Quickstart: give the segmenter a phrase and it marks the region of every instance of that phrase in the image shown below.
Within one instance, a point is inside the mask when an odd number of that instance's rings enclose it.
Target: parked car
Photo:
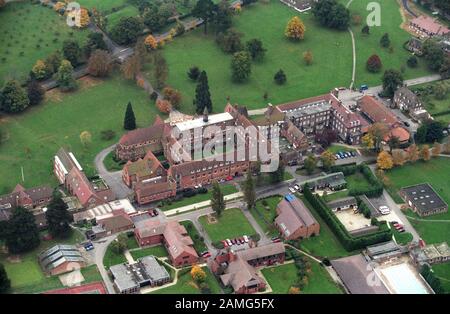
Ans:
[[[273,237],[271,238],[272,242],[277,243],[277,242],[281,242],[281,239],[278,237]]]
[[[350,153],[352,157],[356,157],[357,156],[356,152],[352,151]]]
[[[225,240],[220,241],[222,242],[225,248],[229,246],[227,241]]]
[[[297,190],[297,192],[300,188],[301,187],[297,184],[294,185],[295,190]]]
[[[246,243],[250,242],[249,241],[249,239],[247,235],[244,235],[243,238]]]
[[[403,124],[407,127],[411,126],[410,125],[410,123],[406,121],[403,121]]]
[[[379,207],[379,209],[380,213],[384,215],[386,215],[390,213],[390,210],[388,206],[383,206],[385,205]]]
[[[226,239],[226,241],[228,245],[228,246],[232,246],[233,244],[231,240],[230,239]]]
[[[292,193],[295,193],[296,191],[293,187],[289,187],[289,191]]]
[[[234,180],[233,179],[233,177],[231,176],[227,176],[225,180],[228,181]]]
[[[88,242],[88,243],[84,245],[85,250],[88,251],[92,250],[94,249],[94,245],[90,242]]]

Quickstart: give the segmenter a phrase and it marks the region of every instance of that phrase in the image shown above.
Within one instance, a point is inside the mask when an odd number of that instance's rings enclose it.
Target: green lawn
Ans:
[[[11,280],[12,293],[35,293],[63,287],[59,280],[58,276],[46,276],[42,271],[37,258],[38,254],[56,244],[73,244],[81,242],[84,238],[83,235],[76,231],[73,231],[69,239],[61,240],[56,239],[47,241],[42,241],[39,247],[27,253],[20,255],[20,262],[16,263],[8,260],[6,254],[0,254],[0,261],[4,266],[10,280]],[[46,232],[41,232],[42,237]]]
[[[271,287],[274,294],[287,294],[291,286],[295,283],[297,276],[297,270],[294,263],[289,263],[289,264],[263,269],[262,272],[265,278]],[[301,294],[341,294],[342,292],[338,286],[332,281],[327,272],[320,264],[310,259],[311,265],[311,273],[308,274],[309,279],[309,283],[305,286],[301,292]]]
[[[163,245],[158,245],[156,246],[141,249],[135,250],[130,251],[131,256],[136,260],[143,257],[151,255],[158,257],[165,257],[169,256],[167,251]]]
[[[255,234],[255,231],[244,215],[240,209],[235,208],[233,209],[228,209],[223,212],[217,223],[209,224],[207,216],[202,216],[199,220],[203,227],[206,231],[210,237],[212,242],[217,242],[229,238],[233,238],[240,237],[244,235],[248,235],[249,236]]]
[[[61,50],[63,41],[72,38],[77,40],[80,44],[84,44],[89,32],[88,30],[71,29],[66,23],[65,17],[60,16],[50,8],[39,5],[34,5],[29,1],[10,3],[0,11],[1,30],[0,37],[0,86],[2,86],[4,81],[8,78],[16,78],[22,81],[28,74],[38,59],[44,59],[50,54],[56,50]]]
[[[256,201],[256,207],[250,211],[255,219],[261,227],[265,233],[271,236],[275,236],[279,233],[277,229],[271,226],[274,220],[277,215],[276,212],[276,208],[278,204],[282,198],[281,196],[270,197],[265,199],[267,206],[262,204],[263,200]]]
[[[108,171],[119,171],[123,169],[125,163],[123,162],[118,162],[114,160],[115,152],[113,149],[105,158],[104,161],[104,165]]]
[[[135,249],[139,248],[139,244],[137,243],[136,239],[133,234],[133,236],[127,238],[127,246],[128,250]]]
[[[327,148],[327,150],[334,154],[338,153],[339,152],[349,152],[356,151],[356,149],[347,147],[348,146],[344,146],[336,144],[332,144],[331,146]]]
[[[100,11],[102,12],[109,11],[115,8],[119,8],[125,5],[127,5],[128,1],[126,0],[104,0],[100,1],[96,0],[78,0],[77,2],[83,7],[85,7],[89,9],[95,8]]]
[[[185,197],[179,201],[175,201],[165,205],[161,206],[161,210],[165,211],[197,203],[206,201],[211,200],[212,194],[212,188],[209,188],[207,193],[203,194],[198,194],[194,196],[190,197]],[[232,194],[238,192],[237,188],[232,184],[221,184],[220,186],[222,191],[224,195],[227,195]]]
[[[397,243],[401,245],[405,245],[412,241],[413,239],[413,237],[411,233],[404,231],[406,232],[401,233],[396,230],[391,223],[391,227],[393,231],[393,235],[395,238]]]
[[[351,26],[355,36],[357,59],[356,86],[363,84],[367,84],[371,86],[381,85],[381,78],[385,70],[392,68],[400,70],[403,64],[405,71],[402,75],[407,79],[429,75],[431,73],[427,69],[424,61],[419,58],[419,66],[413,69],[406,66],[406,61],[412,54],[403,48],[403,44],[410,39],[411,35],[399,27],[401,26],[402,20],[399,6],[397,1],[380,1],[382,18],[381,26],[371,27],[369,36],[364,36],[361,31],[364,24],[359,26]],[[367,11],[367,5],[373,0],[359,0],[352,2],[349,8],[352,14],[359,14],[364,22],[371,11]],[[366,68],[366,63],[369,57],[374,54],[378,54],[381,59],[383,64],[383,68],[381,72],[377,74],[369,73]],[[389,49],[381,48],[379,42],[381,37],[386,31],[389,35],[393,49],[392,54]],[[341,0],[346,4],[348,0]]]
[[[320,232],[318,236],[312,237],[306,239],[300,240],[300,249],[301,249],[317,257],[322,258],[326,257],[331,258],[337,258],[351,255],[351,252],[347,252],[339,241],[325,222],[308,202],[302,196],[301,199],[309,209],[317,221],[320,225]]]
[[[184,226],[194,243],[194,247],[197,252],[199,255],[203,252],[204,252],[208,250],[206,245],[205,244],[203,239],[194,225],[191,220],[187,220],[185,221],[181,221],[180,224]]]
[[[448,112],[450,109],[450,93],[448,93],[445,99],[440,100],[435,97],[434,94],[430,95],[421,95],[420,98],[424,104],[429,113],[433,115],[443,112]],[[450,113],[447,114],[435,116],[435,120],[441,121],[447,124],[450,123]],[[420,90],[424,89],[429,88],[436,85],[438,83],[434,82],[415,86],[411,90]],[[445,84],[450,88],[450,80],[444,80]]]
[[[355,188],[359,188],[361,189],[370,187],[370,184],[361,172],[357,171],[356,173],[348,176],[345,176],[345,180],[347,181],[347,189],[349,190]]]
[[[106,269],[108,269],[112,266],[127,262],[127,260],[124,254],[118,254],[114,252],[111,248],[111,245],[109,245],[106,251],[103,259],[103,263]]]
[[[450,172],[450,159],[442,157],[434,158],[427,162],[420,161],[413,164],[409,164],[389,170],[386,174],[389,178],[391,183],[388,187],[388,191],[397,203],[404,203],[397,193],[403,187],[409,186],[422,183],[430,183],[436,191],[443,199],[448,204],[450,204],[450,190],[447,188],[448,184],[448,175]],[[445,213],[422,218],[410,212],[407,214],[411,223],[425,241],[431,243],[446,241],[450,238],[450,212]],[[434,222],[431,220],[445,220],[449,222]]]
[[[123,118],[127,103],[131,100],[137,120],[138,127],[144,127],[152,123],[155,117],[156,110],[144,91],[136,86],[133,82],[126,81],[115,76],[105,81],[96,81],[83,84],[79,91],[67,94],[61,94],[56,91],[52,91],[44,103],[19,115],[4,116],[0,121],[0,128],[5,138],[0,147],[0,161],[3,165],[0,169],[0,194],[9,193],[18,182],[27,187],[31,187],[42,184],[56,184],[52,168],[52,160],[54,155],[61,146],[67,147],[75,154],[88,176],[95,174],[93,161],[96,154],[101,150],[115,143],[124,132],[123,125]],[[89,131],[92,135],[92,143],[86,148],[82,146],[79,136],[82,131]],[[108,141],[101,140],[100,132],[107,130],[112,130],[116,133],[116,137]],[[25,182],[21,182],[21,166],[24,170]]]
[[[443,287],[447,293],[450,293],[450,263],[446,262],[448,263],[437,264],[432,266],[432,269],[437,277],[439,278]]]
[[[177,284],[175,285],[152,292],[152,294],[199,294],[201,293],[198,287],[191,277],[190,272],[186,272],[179,276],[178,279]],[[211,272],[207,267],[201,268],[206,272],[207,276],[206,280],[211,290],[212,294],[217,294],[221,293],[221,289],[219,284]]]

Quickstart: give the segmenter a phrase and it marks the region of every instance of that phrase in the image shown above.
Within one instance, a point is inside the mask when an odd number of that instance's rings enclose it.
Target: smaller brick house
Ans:
[[[135,183],[141,182],[146,180],[159,178],[162,182],[166,176],[167,178],[167,172],[164,168],[160,162],[151,151],[148,151],[144,158],[136,160],[135,162],[129,161],[124,166],[122,174],[122,178],[125,184],[129,187],[133,187]]]
[[[293,240],[307,238],[319,234],[320,230],[320,225],[312,215],[309,210],[302,201],[291,194],[287,194],[277,206],[277,216],[275,219],[275,224],[283,236],[287,240]]]
[[[166,181],[153,180],[149,180],[146,182],[139,182],[134,186],[135,196],[136,202],[140,205],[142,205],[161,200],[170,198],[176,196],[176,184],[170,180],[164,180]]]
[[[125,211],[126,210],[120,209],[122,210],[116,210],[106,215],[97,217],[97,227],[101,227],[105,236],[133,229],[134,225],[133,222],[129,216]]]
[[[282,129],[281,133],[292,145],[295,150],[302,151],[306,151],[309,147],[308,139],[291,121],[288,121],[284,126]]]

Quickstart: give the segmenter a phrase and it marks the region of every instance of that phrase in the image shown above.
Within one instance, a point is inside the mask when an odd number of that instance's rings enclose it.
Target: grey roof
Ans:
[[[292,109],[285,111],[288,118],[293,119],[311,115],[316,114],[322,112],[330,111],[332,107],[328,101],[318,101],[320,102],[316,102],[304,105],[296,109]]]
[[[306,182],[309,184],[310,188],[314,188],[318,186],[327,186],[334,187],[346,184],[345,175],[341,172],[335,172],[337,173],[332,173],[327,175],[316,178]]]
[[[114,279],[114,283],[120,291],[125,291],[131,289],[133,289],[164,280],[169,280],[170,276],[166,269],[158,263],[154,256],[147,256],[142,258],[133,264],[124,263],[122,264],[111,266],[110,271]]]
[[[269,256],[271,256],[285,253],[285,250],[284,243],[280,242],[276,243],[271,243],[267,245],[255,247],[240,251],[237,253],[243,260],[248,261]]]
[[[412,202],[419,212],[423,213],[444,207],[448,206],[438,194],[434,190],[428,183],[420,184],[408,187],[405,187],[401,189],[402,194],[406,195],[407,199]]]
[[[39,254],[38,258],[41,265],[45,271],[50,271],[53,269],[66,262],[84,262],[84,259],[79,251],[75,246],[71,245],[55,245],[55,246]]]
[[[0,221],[8,221],[10,219],[11,215],[11,211],[8,209],[0,209]]]
[[[393,241],[390,241],[386,242],[370,246],[367,247],[367,253],[371,256],[372,256],[389,253],[391,252],[398,251],[399,253],[400,249],[399,246]]]
[[[63,250],[64,251],[78,251],[75,245],[56,245],[40,253],[38,257],[39,257],[39,260],[43,260],[56,253],[59,251]]]
[[[347,197],[339,199],[327,203],[327,204],[330,208],[334,208],[346,206],[357,204],[357,201],[355,197]]]
[[[351,256],[331,261],[331,264],[341,279],[345,286],[351,294],[389,294],[388,290],[381,280],[376,280],[377,276],[368,261],[360,254]]]

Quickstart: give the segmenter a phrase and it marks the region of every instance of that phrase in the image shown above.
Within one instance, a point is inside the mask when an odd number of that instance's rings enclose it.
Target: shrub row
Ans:
[[[375,176],[367,164],[361,164],[360,165],[342,166],[334,166],[331,168],[332,172],[342,172],[346,176],[348,176],[360,172],[366,179],[370,183],[368,188],[364,188],[356,187],[349,189],[349,195],[352,196],[365,195],[368,197],[376,197],[380,196],[383,192],[383,185],[381,181]]]
[[[376,232],[366,235],[355,237],[349,234],[345,227],[332,212],[321,198],[313,194],[307,186],[307,183],[303,189],[304,195],[307,200],[314,208],[333,231],[343,246],[348,251],[353,251],[358,249],[362,249],[370,245],[388,241],[393,237],[390,229],[384,224],[380,223],[380,230]]]

